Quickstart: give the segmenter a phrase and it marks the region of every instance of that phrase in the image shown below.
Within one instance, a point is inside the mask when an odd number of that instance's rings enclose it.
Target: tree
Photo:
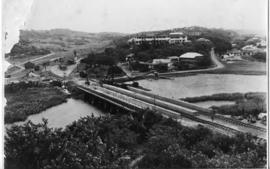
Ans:
[[[87,74],[84,72],[82,71],[79,73],[80,77],[85,78],[87,77]]]
[[[266,62],[266,53],[264,52],[260,52],[262,53],[257,53],[252,56],[252,57],[258,61],[262,62]]]
[[[40,70],[40,66],[38,65],[37,64],[34,68],[35,71],[39,71]]]
[[[35,64],[29,61],[30,62],[28,62],[24,64],[26,70],[27,69],[33,69],[35,66]]]
[[[46,71],[46,67],[51,63],[47,62],[43,62],[45,63],[42,63],[42,65]]]

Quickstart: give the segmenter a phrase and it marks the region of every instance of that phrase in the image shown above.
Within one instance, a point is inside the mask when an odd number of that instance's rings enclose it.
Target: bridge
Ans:
[[[117,111],[123,111],[134,112],[145,109],[150,109],[163,116],[172,118],[176,120],[181,121],[190,120],[203,125],[208,128],[217,132],[229,135],[234,135],[238,133],[250,133],[260,138],[265,139],[266,137],[266,129],[261,127],[256,126],[251,124],[245,123],[235,119],[226,117],[219,115],[214,115],[210,109],[203,108],[193,104],[184,101],[168,98],[154,94],[132,87],[128,87],[128,89],[124,89],[110,85],[104,84],[101,86],[94,82],[91,82],[91,85],[86,85],[82,82],[76,82],[78,89],[84,92],[90,96],[89,100],[90,99],[95,100],[104,107],[109,107],[109,113],[113,107]]]

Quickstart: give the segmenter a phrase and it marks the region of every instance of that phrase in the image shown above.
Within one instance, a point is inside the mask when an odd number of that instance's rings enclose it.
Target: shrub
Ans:
[[[262,62],[266,62],[266,53],[265,52],[263,53],[257,53],[252,56],[254,58],[258,61]]]
[[[201,126],[196,128],[188,128],[181,125],[171,119],[166,119],[149,110],[145,110],[127,115],[118,115],[104,116],[96,118],[92,117],[84,117],[68,126],[64,129],[52,129],[48,127],[46,120],[41,124],[33,124],[30,122],[21,126],[15,126],[7,130],[7,135],[5,138],[5,162],[6,168],[25,168],[29,169],[44,168],[86,168],[109,169],[128,168],[128,165],[137,157],[143,157],[138,162],[138,168],[145,168],[221,168],[225,167],[230,168],[257,168],[266,164],[266,143],[261,143],[257,142],[256,138],[248,134],[240,134],[232,137],[216,134]]]
[[[24,64],[25,69],[31,69],[35,68],[35,64],[31,62],[28,62]]]

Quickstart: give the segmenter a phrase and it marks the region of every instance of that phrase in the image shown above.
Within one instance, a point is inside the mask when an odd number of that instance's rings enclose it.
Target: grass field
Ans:
[[[239,74],[256,75],[265,75],[266,73],[266,63],[260,62],[256,62],[248,61],[242,60],[244,61],[237,61],[230,63],[222,63],[226,66],[224,68],[215,70],[213,71],[209,71],[209,73],[213,73],[228,74]]]
[[[12,123],[18,121],[22,121],[26,120],[29,115],[34,114],[40,113],[42,111],[54,106],[62,103],[65,102],[68,96],[62,92],[58,89],[53,87],[36,87],[32,88],[28,88],[17,92],[6,92],[5,95],[7,102],[6,106],[5,107],[5,123]]]

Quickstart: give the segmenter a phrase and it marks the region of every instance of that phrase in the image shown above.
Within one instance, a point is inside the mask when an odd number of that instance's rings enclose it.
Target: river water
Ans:
[[[138,82],[143,87],[151,90],[150,92],[163,96],[178,99],[180,98],[191,97],[206,95],[211,95],[217,93],[228,93],[239,92],[243,93],[250,92],[267,92],[267,76],[245,75],[223,74],[198,74],[198,75],[179,77],[177,77],[172,80],[164,79],[155,80],[151,80],[145,79]]]
[[[255,91],[266,92],[267,90],[267,81],[266,76],[235,75],[228,75],[206,74],[200,74],[198,75],[182,77],[178,77],[173,80],[159,79],[161,80],[143,80],[139,81],[140,85],[151,90],[153,93],[167,97],[172,97],[176,99],[180,98],[214,94],[215,93],[221,93],[244,92],[257,92]],[[103,115],[102,111],[83,101],[70,98],[67,102],[53,107],[46,110],[40,113],[29,116],[25,122],[21,122],[13,123],[19,125],[24,123],[29,120],[35,123],[39,123],[42,122],[42,118],[48,119],[48,127],[64,127],[69,124],[83,117],[92,115],[96,117]],[[203,103],[197,103],[203,107],[209,107],[213,105],[217,105],[232,104],[231,102],[224,102],[220,103],[216,102],[201,102]],[[9,128],[12,125],[4,125]]]
[[[206,108],[210,108],[212,106],[219,106],[228,105],[232,105],[236,103],[233,101],[203,101],[199,102],[193,103],[201,107]]]
[[[71,123],[81,118],[81,117],[92,116],[96,117],[101,116],[103,115],[102,111],[83,101],[70,98],[69,98],[66,103],[63,103],[59,105],[50,108],[38,114],[30,115],[25,122],[17,122],[12,124],[6,125],[5,125],[8,129],[11,125],[15,124],[20,125],[27,122],[29,120],[36,124],[42,122],[42,118],[48,119],[48,126],[51,127],[55,128],[62,127],[62,128]]]

